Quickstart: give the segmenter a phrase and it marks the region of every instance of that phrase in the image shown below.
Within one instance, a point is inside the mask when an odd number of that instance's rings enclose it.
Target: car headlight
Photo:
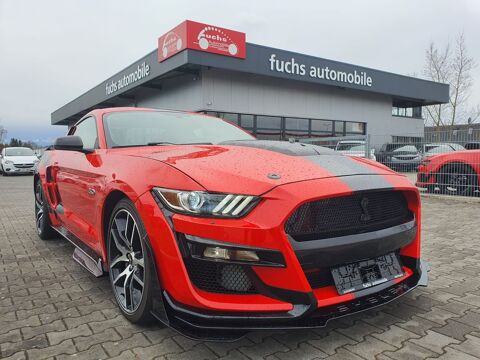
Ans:
[[[12,165],[13,163],[14,162],[10,160],[6,160],[5,163],[7,165]]]
[[[238,218],[244,216],[254,208],[261,198],[255,196],[231,194],[210,193],[201,191],[193,191],[175,190],[156,187],[152,190],[168,208],[174,212],[176,212],[193,215],[232,218]]]

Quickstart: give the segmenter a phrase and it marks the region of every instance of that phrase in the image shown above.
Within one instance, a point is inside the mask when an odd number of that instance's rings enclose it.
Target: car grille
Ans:
[[[35,165],[33,164],[15,164],[13,165],[17,168],[31,168]]]
[[[399,225],[414,218],[408,207],[407,202],[402,192],[396,191],[378,191],[376,192],[364,192],[342,197],[329,198],[303,204],[294,212],[285,225],[285,232],[297,241],[308,241],[350,235],[383,229]]]
[[[215,293],[230,294],[257,294],[258,292],[253,285],[249,277],[242,266],[234,264],[217,263],[209,261],[200,260],[193,258],[185,258],[185,262],[190,279],[195,286],[202,290]]]

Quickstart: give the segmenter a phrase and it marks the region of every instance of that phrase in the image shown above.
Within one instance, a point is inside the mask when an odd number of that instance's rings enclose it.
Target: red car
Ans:
[[[441,193],[453,195],[473,195],[479,189],[480,169],[480,150],[470,150],[468,151],[458,151],[426,157],[421,163],[418,169],[416,186],[427,188],[431,193],[438,187]]]
[[[420,256],[420,202],[418,190],[404,177],[373,161],[344,156],[326,148],[298,143],[258,140],[240,128],[221,119],[193,113],[135,108],[112,108],[92,111],[84,117],[43,156],[34,179],[37,230],[40,238],[47,239],[59,233],[75,245],[74,258],[98,277],[108,272],[116,301],[124,316],[134,323],[146,323],[154,318],[192,338],[235,339],[253,329],[303,328],[324,326],[330,319],[354,313],[386,303],[421,285],[426,285],[426,271]]]

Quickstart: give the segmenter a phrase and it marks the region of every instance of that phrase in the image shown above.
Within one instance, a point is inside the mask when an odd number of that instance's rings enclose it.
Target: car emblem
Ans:
[[[270,173],[266,176],[270,179],[272,179],[277,180],[281,178],[281,175],[279,174],[274,173]]]
[[[362,213],[360,217],[360,220],[363,222],[367,222],[371,220],[371,215],[370,215],[368,210],[369,200],[367,197],[363,197],[360,202],[361,210],[362,208]]]

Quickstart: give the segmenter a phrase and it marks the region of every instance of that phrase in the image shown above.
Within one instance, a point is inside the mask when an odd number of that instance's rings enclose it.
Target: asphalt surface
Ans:
[[[272,332],[255,332],[234,343],[193,342],[171,330],[157,325],[146,327],[132,325],[122,317],[115,305],[107,277],[96,279],[72,260],[73,247],[65,240],[42,241],[38,238],[34,227],[32,181],[32,176],[11,177],[0,177],[0,359],[42,359],[46,358],[99,359],[113,358],[120,359],[285,359],[421,359],[425,358],[464,359],[480,358],[480,202],[432,196],[423,198],[423,256],[430,264],[430,282],[428,288],[419,288],[402,298],[384,307],[332,322],[324,329],[304,331]]]

